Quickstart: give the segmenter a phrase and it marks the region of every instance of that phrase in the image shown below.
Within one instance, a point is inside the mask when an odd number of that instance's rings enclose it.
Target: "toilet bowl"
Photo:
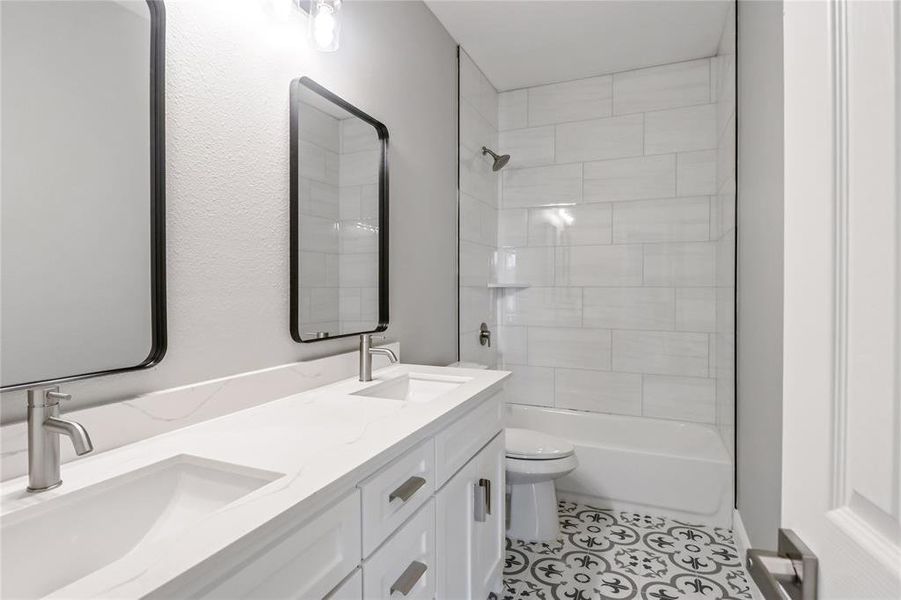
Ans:
[[[515,428],[506,428],[506,480],[509,496],[509,505],[507,537],[530,542],[539,541],[546,542],[555,540],[560,536],[554,480],[566,475],[578,466],[573,445],[567,441],[538,431]]]

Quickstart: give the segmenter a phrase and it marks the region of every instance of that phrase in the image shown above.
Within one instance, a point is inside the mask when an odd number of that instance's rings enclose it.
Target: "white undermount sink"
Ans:
[[[353,393],[353,395],[397,400],[411,402],[427,402],[451,392],[473,378],[468,377],[415,373],[409,373],[398,377],[376,384]]]
[[[39,598],[70,584],[120,559],[137,547],[183,530],[205,516],[222,508],[274,480],[280,478],[282,474],[184,455],[180,455],[4,516],[0,521],[0,550],[3,556],[0,595],[5,598]]]

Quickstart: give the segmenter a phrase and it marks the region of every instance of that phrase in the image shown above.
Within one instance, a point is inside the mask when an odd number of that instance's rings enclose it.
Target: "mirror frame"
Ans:
[[[151,24],[150,39],[149,91],[150,95],[149,136],[151,161],[150,211],[151,307],[151,348],[147,358],[137,365],[1,386],[0,391],[8,391],[26,389],[40,385],[62,383],[89,378],[150,368],[159,363],[167,352],[166,266],[165,156],[165,44],[166,14],[164,0],[145,0],[149,10]]]
[[[306,76],[292,80],[290,88],[290,258],[290,332],[294,341],[300,343],[311,343],[382,332],[387,329],[389,322],[388,208],[388,165],[387,161],[388,131],[385,125]],[[297,147],[299,140],[299,115],[298,102],[303,88],[310,90],[343,109],[354,116],[372,125],[378,135],[380,148],[379,181],[379,235],[378,239],[379,257],[378,261],[379,277],[379,313],[378,324],[376,329],[312,339],[302,339],[300,332],[301,325],[299,316],[300,294],[300,225],[299,214],[300,202],[298,189],[299,177],[299,155]]]

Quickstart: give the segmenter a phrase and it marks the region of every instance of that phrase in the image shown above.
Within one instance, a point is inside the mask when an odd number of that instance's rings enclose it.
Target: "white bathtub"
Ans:
[[[566,439],[574,444],[579,465],[575,471],[557,481],[558,496],[602,507],[668,516],[676,519],[731,528],[733,503],[732,462],[719,436],[712,427],[655,419],[591,413],[508,404],[506,425],[541,431]]]

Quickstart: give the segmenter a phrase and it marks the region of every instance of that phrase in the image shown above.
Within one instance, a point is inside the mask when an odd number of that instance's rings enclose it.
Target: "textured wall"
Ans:
[[[406,361],[440,364],[456,359],[456,201],[456,45],[426,7],[418,2],[345,2],[342,49],[334,54],[319,54],[308,47],[305,16],[295,10],[291,0],[206,0],[167,3],[167,180],[169,352],[159,367],[65,386],[76,395],[76,406],[116,401],[142,393],[353,349],[355,340],[296,345],[289,336],[289,290],[288,101],[290,80],[306,74],[384,122],[390,134],[391,337],[401,340]],[[4,421],[23,418],[24,393],[4,394],[1,403]]]

